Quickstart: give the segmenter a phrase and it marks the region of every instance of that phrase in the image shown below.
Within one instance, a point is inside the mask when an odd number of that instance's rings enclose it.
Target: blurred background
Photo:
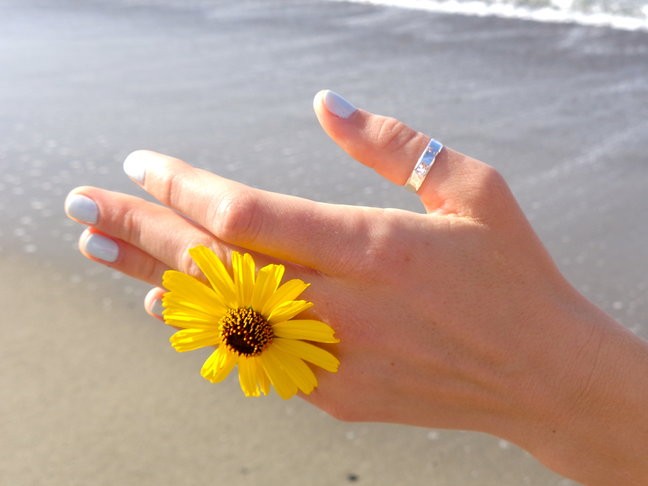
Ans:
[[[75,248],[81,228],[64,218],[63,200],[71,188],[87,184],[143,195],[121,172],[122,159],[135,148],[152,148],[257,187],[323,201],[421,210],[414,196],[389,184],[348,158],[322,133],[311,109],[312,97],[320,88],[334,89],[362,108],[396,117],[458,149],[494,165],[505,175],[533,224],[560,267],[579,290],[637,334],[648,337],[648,157],[648,8],[643,2],[468,2],[391,1],[391,5],[317,0],[0,0],[0,371],[0,485],[182,485],[226,483],[232,485],[571,485],[508,442],[477,433],[374,424],[340,423],[298,400],[244,399],[235,378],[213,387],[197,373],[206,355],[174,353],[167,341],[171,331],[147,316],[141,306],[147,287],[83,259]]]

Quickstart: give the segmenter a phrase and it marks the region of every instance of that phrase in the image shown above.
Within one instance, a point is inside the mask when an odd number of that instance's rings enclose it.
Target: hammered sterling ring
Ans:
[[[436,158],[443,148],[443,145],[435,139],[430,139],[429,143],[419,158],[410,175],[405,185],[406,188],[414,192],[418,191],[435,162]]]

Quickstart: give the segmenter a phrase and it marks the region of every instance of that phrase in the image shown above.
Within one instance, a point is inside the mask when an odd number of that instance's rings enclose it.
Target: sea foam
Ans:
[[[591,26],[601,26],[624,30],[635,30],[648,31],[648,4],[638,0],[525,0],[520,1],[502,0],[487,1],[483,0],[329,0],[333,1],[382,5],[435,12],[480,16],[492,16],[558,23],[573,23]]]

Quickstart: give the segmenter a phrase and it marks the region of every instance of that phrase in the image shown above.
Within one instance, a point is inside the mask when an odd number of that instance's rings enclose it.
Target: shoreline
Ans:
[[[429,0],[422,2],[418,0],[330,0],[328,1],[355,3],[406,9],[444,14],[482,17],[489,17],[527,21],[552,24],[607,28],[623,31],[639,32],[648,33],[648,14],[644,18],[599,12],[588,13],[548,7],[534,9],[501,3],[490,3],[482,1],[463,2],[456,0]],[[648,6],[643,8],[648,12]]]

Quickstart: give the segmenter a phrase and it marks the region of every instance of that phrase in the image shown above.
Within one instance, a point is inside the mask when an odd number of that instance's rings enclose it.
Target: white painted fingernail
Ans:
[[[330,90],[327,90],[322,93],[324,103],[326,107],[330,112],[339,117],[345,119],[349,118],[357,109],[356,107],[338,93]]]
[[[119,247],[114,241],[100,234],[92,233],[87,238],[84,243],[84,248],[87,253],[100,260],[111,263],[115,262],[119,255]]]
[[[139,184],[143,184],[145,177],[148,158],[145,151],[138,150],[138,151],[133,152],[127,156],[123,163],[123,170],[131,179]]]
[[[98,216],[98,208],[95,202],[91,199],[85,196],[78,194],[69,194],[65,201],[65,211],[68,216],[83,223],[90,224],[96,224]]]
[[[155,315],[159,317],[162,317],[164,308],[162,304],[162,303],[161,299],[156,299],[153,303],[152,307],[151,308],[151,312]]]

